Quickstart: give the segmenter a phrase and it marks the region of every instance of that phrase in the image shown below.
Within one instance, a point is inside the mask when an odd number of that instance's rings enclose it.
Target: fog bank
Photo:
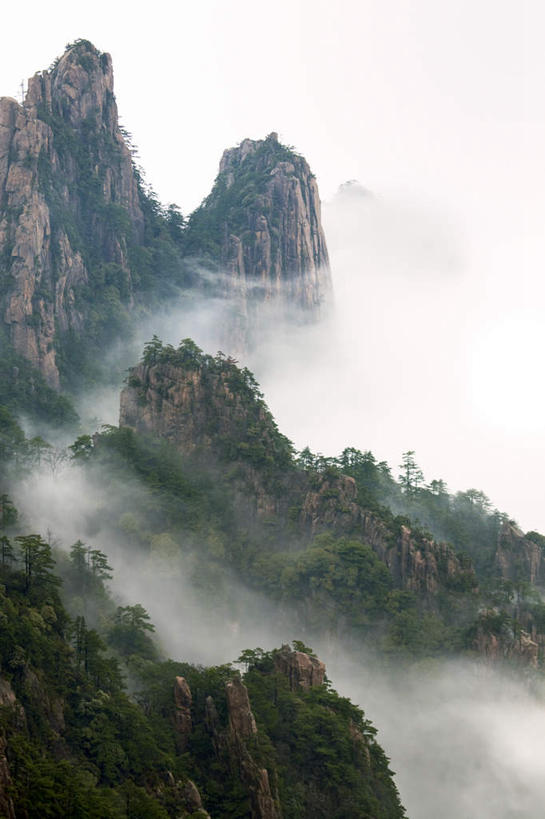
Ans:
[[[442,477],[453,492],[475,487],[485,492],[496,507],[514,517],[524,529],[545,530],[545,508],[542,501],[541,474],[545,451],[545,387],[538,375],[545,339],[545,329],[535,310],[545,295],[542,283],[529,263],[524,264],[526,244],[515,223],[503,239],[504,253],[499,257],[498,243],[484,225],[467,225],[461,213],[452,213],[440,202],[422,201],[392,192],[372,195],[357,185],[346,185],[322,210],[333,270],[334,309],[328,320],[318,325],[276,332],[274,341],[250,360],[281,430],[301,448],[306,445],[326,455],[338,454],[346,445],[372,451],[378,459],[388,461],[396,476],[403,451],[413,449],[428,482]],[[484,232],[482,243],[475,241],[480,227]]]
[[[532,693],[521,679],[523,675],[519,669],[519,679],[480,664],[445,662],[400,675],[384,676],[371,664],[340,656],[331,668],[333,682],[340,691],[362,705],[379,728],[379,740],[390,758],[402,799],[410,819],[499,819],[540,819],[545,798],[545,780],[543,776],[543,760],[545,756],[545,706],[542,683],[538,694]]]
[[[326,663],[334,688],[360,705],[379,730],[378,740],[389,756],[403,802],[411,819],[475,819],[514,819],[521,816],[538,819],[542,814],[545,795],[542,761],[545,756],[545,709],[542,689],[532,692],[523,671],[510,675],[474,662],[428,662],[412,669],[385,669],[366,646],[344,646],[334,635],[314,634],[297,626],[294,613],[249,590],[226,571],[197,572],[190,552],[173,551],[167,541],[154,542],[149,558],[135,540],[135,527],[146,524],[137,518],[147,491],[129,476],[112,491],[106,472],[99,472],[92,478],[77,466],[66,464],[53,473],[45,467],[18,483],[12,493],[26,529],[46,533],[60,548],[67,549],[78,537],[107,553],[115,574],[110,586],[119,605],[142,604],[149,613],[165,655],[184,661],[214,665],[235,660],[246,647],[270,649],[295,639],[304,639]]]

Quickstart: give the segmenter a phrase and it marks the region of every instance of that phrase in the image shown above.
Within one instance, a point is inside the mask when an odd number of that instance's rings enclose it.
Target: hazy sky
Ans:
[[[545,528],[542,475],[545,452],[545,388],[542,372],[545,332],[543,323],[545,178],[544,53],[541,43],[545,14],[539,2],[392,0],[326,3],[321,0],[158,2],[143,5],[97,2],[80,6],[56,1],[46,4],[34,2],[2,11],[4,39],[0,53],[0,94],[16,96],[22,79],[49,65],[69,41],[82,36],[113,55],[116,93],[123,123],[134,136],[147,177],[164,202],[175,201],[188,213],[210,190],[222,150],[248,136],[258,138],[273,130],[307,157],[318,179],[323,201],[331,201],[339,184],[354,177],[376,194],[377,209],[360,206],[353,211],[333,204],[324,209],[339,305],[338,329],[349,348],[339,404],[352,412],[344,425],[327,399],[328,424],[311,417],[316,399],[301,418],[286,409],[286,396],[270,378],[270,404],[279,411],[284,431],[301,444],[308,433],[314,447],[328,454],[349,443],[372,451],[396,465],[403,449],[415,449],[428,478],[443,476],[454,490],[476,485],[527,528]]]

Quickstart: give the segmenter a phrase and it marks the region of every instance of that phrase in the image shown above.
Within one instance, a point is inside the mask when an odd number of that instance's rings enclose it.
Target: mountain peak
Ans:
[[[255,140],[248,138],[223,153],[216,182],[209,196],[190,218],[187,237],[187,248],[196,255],[204,253],[221,273],[218,282],[233,305],[232,315],[227,319],[226,338],[220,342],[232,355],[242,355],[258,342],[268,325],[286,317],[298,323],[315,320],[329,301],[331,286],[328,251],[321,221],[319,192],[316,180],[306,160],[290,147],[280,143],[277,132],[271,132],[265,139]]]
[[[117,127],[117,109],[113,95],[113,70],[111,56],[107,53],[100,52],[93,44],[86,40],[78,40],[68,45],[62,56],[56,60],[48,70],[38,72],[29,79],[27,93],[24,105],[31,115],[41,117],[53,114],[63,118],[71,127],[80,128],[84,122],[90,119],[106,121],[112,133]]]
[[[118,313],[130,302],[133,290],[129,260],[129,244],[142,238],[144,220],[131,154],[119,127],[111,58],[86,40],[77,40],[49,69],[38,72],[29,80],[24,107],[4,99],[0,105],[0,253],[5,273],[0,294],[0,311],[6,335],[16,353],[29,360],[54,388],[60,385],[59,363],[82,337],[80,350],[87,344],[82,333],[101,291],[93,277],[103,277],[105,267],[120,283]]]
[[[275,153],[278,148],[284,151],[290,151],[290,149],[280,143],[277,132],[271,132],[265,139],[257,140],[246,138],[237,146],[225,150],[220,161],[219,173],[222,174],[229,170],[240,166],[248,156],[256,154],[261,149],[269,149],[268,153]]]

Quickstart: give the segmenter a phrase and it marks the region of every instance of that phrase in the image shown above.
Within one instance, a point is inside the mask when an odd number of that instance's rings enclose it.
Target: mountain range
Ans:
[[[376,730],[359,708],[333,691],[322,662],[305,641],[341,644],[388,670],[450,657],[509,669],[522,679],[540,680],[545,642],[544,535],[522,531],[478,490],[449,494],[442,480],[426,484],[412,451],[405,452],[399,479],[370,453],[348,447],[336,458],[296,449],[277,426],[253,374],[239,362],[269,334],[290,326],[317,325],[334,306],[334,288],[315,179],[305,159],[271,133],[262,140],[247,139],[224,152],[213,188],[200,207],[187,217],[174,205],[162,206],[135,163],[130,135],[119,125],[111,58],[80,39],[47,69],[30,78],[25,101],[0,98],[0,578],[0,815],[100,817],[401,817],[406,815]],[[128,591],[148,579],[175,608],[178,595],[198,598],[196,619],[208,616],[218,629],[254,614],[242,611],[246,594],[289,640],[275,648],[248,648],[230,662],[204,666],[182,655],[169,660],[160,628]],[[129,363],[142,326],[153,327],[154,317],[175,307],[183,317],[196,304],[212,304],[223,351],[202,351],[180,326],[179,345],[166,344],[155,334]],[[52,476],[59,486],[82,487],[58,516],[59,531],[33,530],[39,491]],[[92,428],[75,408],[105,388],[121,388],[119,424]],[[192,631],[181,613],[169,629]],[[74,520],[80,528],[70,543]],[[130,363],[123,386],[120,372]]]

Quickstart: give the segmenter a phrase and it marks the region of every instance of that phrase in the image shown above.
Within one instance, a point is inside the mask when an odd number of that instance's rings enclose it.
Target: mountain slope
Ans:
[[[382,651],[430,654],[474,649],[488,654],[487,635],[502,644],[495,652],[536,666],[539,645],[545,643],[540,601],[534,588],[540,582],[542,546],[537,532],[524,536],[501,516],[477,505],[480,495],[474,491],[451,498],[444,490],[400,486],[370,454],[347,449],[340,458],[320,459],[305,451],[297,459],[289,442],[279,432],[252,375],[220,354],[214,358],[204,354],[188,339],[177,348],[165,347],[156,339],[147,346],[143,362],[131,370],[121,397],[120,428],[96,439],[96,457],[112,448],[136,468],[145,481],[149,473],[170,497],[161,525],[177,540],[176,486],[189,485],[197,473],[213,483],[221,496],[221,505],[206,513],[219,524],[218,536],[225,544],[224,563],[242,573],[245,582],[290,605],[302,625],[349,638],[372,639]],[[450,543],[435,538],[418,523],[425,510],[429,527],[452,532]],[[169,464],[162,477],[156,465],[162,446],[169,449]],[[179,471],[181,483],[170,482],[169,473]],[[211,561],[211,553],[204,551],[199,559]],[[199,537],[200,549],[211,534]],[[394,514],[395,507],[403,507],[404,515]],[[466,550],[469,545],[477,570]]]
[[[75,816],[115,819],[122,817],[207,817],[253,817],[257,819],[279,819],[283,817],[352,816],[364,819],[401,819],[404,815],[385,755],[375,739],[375,730],[360,710],[331,690],[324,682],[325,666],[302,646],[264,654],[261,650],[244,652],[245,683],[233,665],[205,668],[156,659],[147,633],[146,612],[140,605],[118,608],[116,614],[103,617],[112,606],[93,563],[86,564],[84,544],[75,543],[65,573],[71,606],[82,606],[82,597],[71,596],[76,588],[103,607],[102,636],[88,627],[82,614],[71,620],[60,600],[51,547],[37,535],[20,535],[13,539],[3,536],[0,567],[0,659],[0,812],[6,819]],[[138,683],[138,701],[128,696],[123,686],[120,661]]]

